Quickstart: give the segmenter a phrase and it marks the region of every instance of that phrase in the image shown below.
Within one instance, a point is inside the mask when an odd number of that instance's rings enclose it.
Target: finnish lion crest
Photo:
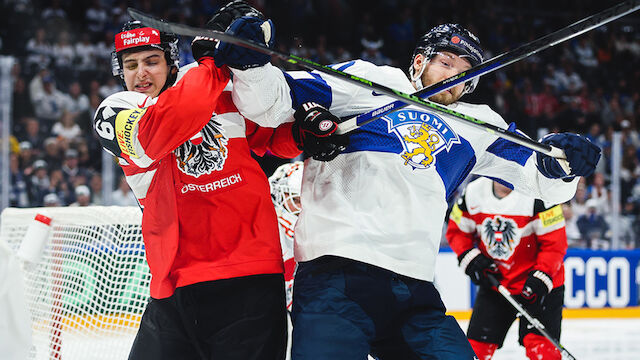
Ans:
[[[221,124],[214,119],[216,114],[212,118],[199,133],[178,147],[174,152],[176,156],[179,169],[185,174],[197,177],[217,171],[222,170],[228,155],[227,145],[228,141],[224,134]]]
[[[510,258],[520,241],[520,234],[517,225],[513,219],[496,216],[493,218],[486,218],[482,224],[481,236],[488,253],[495,259],[506,260]]]
[[[402,142],[403,150],[400,155],[405,165],[408,165],[415,169],[425,169],[434,165],[436,161],[436,155],[442,151],[449,151],[454,144],[459,144],[460,140],[458,136],[449,125],[436,115],[414,110],[403,110],[391,114],[384,117],[387,121],[389,125],[389,132],[393,131]]]

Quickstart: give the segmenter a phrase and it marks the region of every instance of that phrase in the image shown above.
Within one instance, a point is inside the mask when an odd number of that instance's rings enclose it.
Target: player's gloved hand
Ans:
[[[255,17],[266,21],[266,19],[262,13],[244,1],[240,0],[236,0],[229,3],[218,10],[206,24],[208,29],[225,32],[235,20],[245,16],[250,17]]]
[[[245,70],[251,68],[263,66],[271,60],[269,55],[237,45],[235,45],[225,42],[219,42],[215,57],[215,62],[218,67],[224,64],[236,69]],[[244,16],[235,20],[224,33],[241,38],[253,41],[257,43],[272,47],[274,43],[274,29],[271,20],[266,20],[256,17]]]
[[[576,176],[581,176],[588,177],[593,173],[601,155],[601,149],[585,137],[579,135],[568,133],[555,133],[547,135],[540,140],[541,143],[548,144],[563,149],[566,155],[566,161],[571,169],[570,173],[566,173],[561,166],[559,161],[564,161],[543,154],[537,153],[537,166],[540,172],[545,176],[549,178],[572,178]]]
[[[502,277],[497,265],[492,260],[481,253],[480,250],[474,247],[464,252],[458,256],[459,264],[465,273],[470,277],[472,282],[477,285],[483,285],[489,287],[493,286],[487,276],[489,275],[493,276],[496,280],[500,280]]]
[[[292,129],[293,136],[300,150],[303,150],[306,155],[320,161],[329,161],[345,150],[348,144],[348,136],[334,134],[337,129],[339,118],[332,114],[324,107],[316,103],[308,102],[303,104],[294,114],[295,119]]]
[[[545,297],[553,288],[553,282],[550,276],[544,272],[539,270],[535,270],[530,272],[520,295],[515,296],[517,300],[530,310],[541,309]]]
[[[203,58],[208,57],[212,57],[213,59],[216,50],[217,42],[215,39],[201,36],[196,36],[191,44],[192,54],[195,60],[200,63]]]
[[[219,9],[206,24],[205,27],[208,29],[224,32],[229,28],[233,21],[244,16],[249,16],[264,19],[263,14],[244,1],[240,0],[235,0]],[[218,45],[218,41],[214,39],[206,37],[196,37],[192,42],[192,55],[199,63],[201,58],[206,57],[214,57]],[[219,67],[223,65],[221,63]]]

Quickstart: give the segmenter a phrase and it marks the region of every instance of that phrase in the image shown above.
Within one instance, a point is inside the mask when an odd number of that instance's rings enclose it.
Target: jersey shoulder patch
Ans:
[[[454,204],[450,214],[450,219],[459,225],[462,218],[462,211],[458,205],[459,204]]]
[[[564,218],[561,205],[556,205],[549,209],[539,213],[539,217],[541,221],[543,227],[547,227],[552,226],[561,222],[564,221]]]
[[[143,94],[135,92],[124,91],[112,95],[106,98],[99,106],[94,115],[94,128],[99,137],[101,143],[103,147],[114,155],[119,157],[124,154],[134,157],[138,156],[133,145],[133,130],[144,113],[147,107],[155,104],[157,98],[152,99]]]

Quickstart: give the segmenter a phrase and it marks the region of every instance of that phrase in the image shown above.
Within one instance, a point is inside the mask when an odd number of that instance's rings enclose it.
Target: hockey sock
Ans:
[[[498,347],[498,344],[494,344],[485,342],[480,342],[475,340],[469,339],[469,343],[470,343],[475,353],[479,360],[490,360],[493,354]]]
[[[560,352],[549,340],[544,337],[540,335],[530,333],[526,335],[523,339],[523,345],[525,346],[526,352],[527,357],[531,360],[561,360],[562,357]]]

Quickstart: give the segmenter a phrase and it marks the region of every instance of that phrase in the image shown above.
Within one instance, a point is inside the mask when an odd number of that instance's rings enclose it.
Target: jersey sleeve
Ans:
[[[276,127],[282,123],[293,121],[293,114],[303,103],[312,101],[324,106],[337,116],[342,117],[355,115],[371,109],[369,103],[359,102],[362,93],[371,91],[332,76],[315,72],[301,71],[284,72],[270,64],[264,66],[245,70],[233,70],[233,100],[239,110],[246,118],[250,119],[263,127]],[[400,77],[389,76],[389,67],[378,67],[373,64],[358,60],[340,64],[330,65],[334,68],[358,76],[362,76],[377,82],[386,82],[388,86],[396,86],[388,82],[406,78],[399,69]]]
[[[245,120],[246,128],[246,135],[249,146],[254,153],[259,156],[263,156],[268,151],[281,158],[293,158],[301,154],[302,150],[299,150],[293,138],[291,128],[293,123],[288,122],[281,125],[276,128],[261,127],[249,120]]]
[[[132,162],[139,167],[145,168],[165,156],[200,130],[211,118],[217,100],[229,80],[228,72],[216,67],[212,59],[206,59],[198,66],[190,69],[176,85],[167,89],[158,97],[152,99],[141,93],[125,91],[110,96],[101,103],[94,116],[94,127],[104,148],[116,156]]]
[[[463,195],[453,207],[449,217],[448,225],[446,233],[446,238],[452,250],[459,256],[465,251],[470,249],[475,246],[474,241],[476,229],[476,224],[471,218],[467,210],[465,196]]]
[[[579,178],[568,181],[561,179],[551,179],[544,176],[537,168],[537,156],[533,150],[501,138],[496,138],[489,146],[479,152],[478,160],[473,169],[472,173],[490,178],[510,188],[533,197],[552,203],[559,204],[570,200],[575,194]],[[512,124],[508,130],[515,130],[521,135],[526,136]],[[500,121],[505,125],[504,120]]]
[[[539,246],[539,250],[534,269],[543,271],[548,274],[553,278],[561,268],[568,247],[565,226],[565,220],[563,214],[561,205],[549,206],[545,206],[541,200],[536,200],[535,212],[534,229]]]

